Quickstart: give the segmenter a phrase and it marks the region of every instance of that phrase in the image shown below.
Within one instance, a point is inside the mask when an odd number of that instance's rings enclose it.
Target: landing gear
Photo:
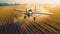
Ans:
[[[24,18],[25,20],[27,16],[24,16]]]
[[[36,17],[34,17],[33,19],[35,22],[36,18]]]

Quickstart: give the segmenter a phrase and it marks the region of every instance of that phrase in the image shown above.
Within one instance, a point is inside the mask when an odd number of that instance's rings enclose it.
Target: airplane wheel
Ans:
[[[33,18],[35,22],[36,18],[36,17]]]
[[[26,19],[26,16],[24,16],[24,19]]]

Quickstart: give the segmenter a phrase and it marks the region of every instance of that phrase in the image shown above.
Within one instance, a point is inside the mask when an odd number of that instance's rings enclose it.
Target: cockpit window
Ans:
[[[31,11],[33,10],[28,10]]]

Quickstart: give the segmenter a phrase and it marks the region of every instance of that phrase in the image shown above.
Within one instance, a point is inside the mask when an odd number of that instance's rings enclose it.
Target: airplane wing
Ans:
[[[45,12],[33,12],[33,14],[38,14],[47,15],[51,15],[55,13]]]
[[[16,11],[21,12],[26,12],[26,10],[20,9],[15,9]]]

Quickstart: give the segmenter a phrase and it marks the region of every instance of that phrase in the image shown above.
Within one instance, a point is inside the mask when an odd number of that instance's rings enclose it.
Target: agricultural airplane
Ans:
[[[32,16],[32,14],[36,14],[47,15],[51,15],[55,13],[45,12],[41,11],[37,12],[39,11],[35,11],[37,10],[36,7],[36,5],[34,10],[30,9],[26,10],[28,9],[24,10],[20,9],[14,9],[17,11],[21,12],[25,14],[24,19],[26,19],[26,17],[30,18],[28,17]],[[35,22],[36,18],[36,17],[33,18]],[[34,11],[34,12],[33,13],[33,11]]]

